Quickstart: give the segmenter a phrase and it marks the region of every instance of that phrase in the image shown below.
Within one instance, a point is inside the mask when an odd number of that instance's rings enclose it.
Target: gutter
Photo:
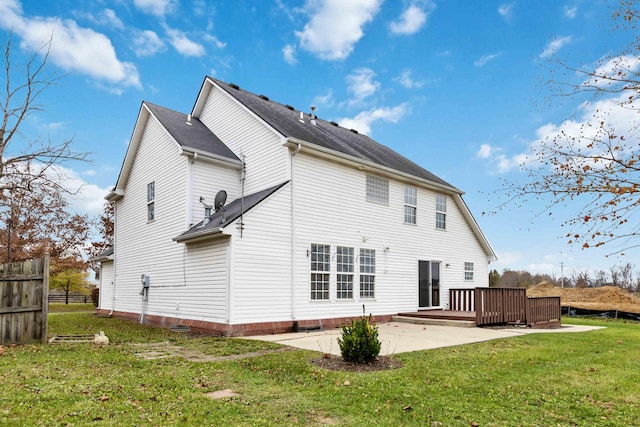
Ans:
[[[213,229],[202,230],[186,235],[181,235],[173,238],[172,240],[179,243],[189,243],[207,239],[208,238],[217,237],[217,235],[222,235],[224,232],[223,228],[211,228]]]
[[[464,192],[452,186],[442,184],[418,177],[412,174],[406,173],[393,168],[381,165],[371,161],[323,147],[294,137],[287,137],[284,145],[290,148],[295,148],[303,146],[319,153],[326,157],[330,157],[340,159],[359,169],[364,170],[366,169],[375,170],[387,175],[404,178],[413,182],[421,182],[424,186],[444,192],[463,195]]]
[[[184,147],[184,146],[180,148],[180,154],[192,157],[193,161],[201,159],[206,161],[240,170],[242,167],[242,163],[241,161],[218,155],[189,147]]]

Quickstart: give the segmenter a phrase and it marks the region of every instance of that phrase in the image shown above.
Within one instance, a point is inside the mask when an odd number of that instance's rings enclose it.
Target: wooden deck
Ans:
[[[420,310],[416,312],[411,312],[399,313],[398,316],[409,317],[427,319],[446,320],[463,321],[476,321],[476,315],[475,311],[464,311],[442,310]]]

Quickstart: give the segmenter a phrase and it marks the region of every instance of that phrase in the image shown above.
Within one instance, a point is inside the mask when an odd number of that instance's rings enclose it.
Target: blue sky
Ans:
[[[627,46],[624,33],[611,32],[610,12],[601,1],[336,0],[274,1],[134,0],[72,1],[0,0],[0,37],[4,43],[12,30],[16,58],[34,51],[53,34],[49,71],[65,76],[40,99],[47,110],[31,116],[23,129],[27,136],[43,136],[58,140],[74,137],[77,149],[91,152],[92,163],[69,165],[71,182],[84,183],[84,189],[72,204],[83,213],[98,214],[108,189],[115,184],[142,100],[189,113],[206,74],[306,111],[313,104],[319,117],[365,132],[466,192],[465,200],[499,256],[494,268],[524,269],[560,275],[560,262],[565,264],[565,274],[578,269],[606,268],[615,263],[633,261],[634,252],[622,260],[603,257],[608,250],[583,250],[567,245],[559,220],[532,217],[542,206],[533,202],[521,208],[484,216],[498,204],[494,191],[502,188],[501,179],[523,178],[517,165],[531,145],[577,111],[577,101],[546,103],[549,88],[543,82],[549,78],[549,61],[559,57],[578,67],[591,67],[603,56]]]

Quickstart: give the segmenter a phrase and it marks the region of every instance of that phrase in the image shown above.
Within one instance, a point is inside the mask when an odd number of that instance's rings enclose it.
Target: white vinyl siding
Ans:
[[[461,287],[465,260],[474,263],[476,280],[468,286],[484,286],[483,282],[478,280],[488,273],[487,255],[475,237],[453,197],[447,195],[447,233],[436,232],[434,227],[407,227],[399,217],[404,201],[404,182],[389,179],[389,205],[365,202],[366,178],[361,171],[312,156],[303,149],[294,158],[294,176],[295,200],[293,211],[295,220],[294,281],[296,289],[294,294],[296,319],[311,319],[358,316],[362,313],[362,305],[366,304],[366,311],[378,315],[418,310],[418,282],[417,259],[439,260],[452,266],[442,271],[440,306],[447,306],[449,288]],[[330,244],[332,257],[338,246],[353,247],[356,258],[354,268],[354,298],[350,300],[338,300],[336,293],[336,260],[332,263],[330,298],[327,305],[310,300],[310,260],[307,254],[311,243]],[[435,191],[417,185],[417,212],[435,212]],[[375,274],[366,280],[361,273],[360,249],[375,250]],[[374,290],[360,295],[360,286]],[[318,191],[318,182],[322,182],[323,191]]]
[[[209,94],[199,118],[216,135],[235,153],[237,157],[246,162],[246,169],[245,194],[250,194],[286,181],[289,177],[289,153],[287,148],[283,147],[284,139],[267,125],[220,89],[214,86]]]
[[[204,219],[205,206],[199,201],[202,196],[206,204],[213,205],[214,199],[219,190],[223,190],[227,192],[227,204],[239,197],[239,171],[235,169],[213,164],[203,160],[197,160],[191,167],[191,212],[189,225],[197,224]]]
[[[372,175],[366,174],[366,200],[369,202],[387,205],[389,204],[389,182],[387,179]]]
[[[404,185],[404,224],[417,224],[417,188],[415,187]]]

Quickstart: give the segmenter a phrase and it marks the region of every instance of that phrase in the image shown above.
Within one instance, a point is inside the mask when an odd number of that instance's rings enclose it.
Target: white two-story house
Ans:
[[[337,326],[365,312],[386,321],[394,314],[429,308],[447,308],[449,288],[488,286],[488,264],[497,257],[462,199],[462,192],[418,165],[367,136],[226,83],[206,77],[190,114],[183,114],[143,101],[117,183],[107,199],[115,205],[114,249],[99,259],[102,264],[99,310],[102,314],[139,319],[145,323],[169,326],[178,324],[225,335],[238,335],[285,331],[310,325]]]

